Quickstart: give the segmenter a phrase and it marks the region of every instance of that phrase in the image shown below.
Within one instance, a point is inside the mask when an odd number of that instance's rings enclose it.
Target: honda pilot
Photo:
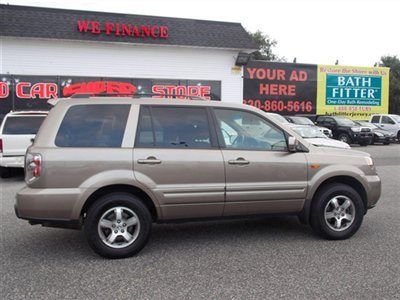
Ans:
[[[32,146],[28,149],[25,157],[26,185],[16,195],[15,215],[33,224],[69,228],[82,228],[92,249],[103,257],[116,258],[129,257],[139,252],[148,241],[153,223],[184,221],[201,219],[288,214],[297,215],[303,223],[310,224],[316,233],[326,238],[336,240],[348,238],[357,232],[368,209],[375,206],[381,194],[381,183],[369,153],[355,151],[313,146],[291,129],[281,124],[262,111],[250,106],[213,101],[198,101],[93,97],[89,98],[59,100],[42,125]]]

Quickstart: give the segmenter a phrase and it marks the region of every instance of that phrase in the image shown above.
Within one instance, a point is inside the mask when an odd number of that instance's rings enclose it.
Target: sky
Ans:
[[[400,21],[400,0],[394,0],[262,0],[133,0],[11,0],[0,0],[0,3],[74,9],[149,15],[223,21],[240,22],[247,30],[252,31],[260,30],[277,40],[278,44],[274,51],[278,56],[286,58],[289,63],[296,57],[298,63],[334,64],[337,59],[340,65],[372,66],[384,55],[396,55],[400,58],[400,39],[399,35]]]

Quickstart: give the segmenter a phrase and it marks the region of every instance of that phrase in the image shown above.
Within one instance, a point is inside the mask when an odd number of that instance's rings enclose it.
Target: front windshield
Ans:
[[[398,115],[391,115],[391,116],[394,120],[395,122],[400,123],[400,116]]]
[[[312,121],[309,119],[305,117],[292,117],[292,119],[295,124],[304,125],[314,125]]]
[[[301,137],[306,139],[311,138],[327,138],[326,134],[325,136],[321,131],[320,132],[317,128],[305,126],[301,126],[303,127],[293,127],[292,129],[301,136]]]
[[[357,126],[357,124],[353,121],[349,119],[342,117],[337,117],[336,120],[338,124],[338,125],[349,126]]]
[[[357,122],[359,125],[373,129],[377,129],[378,127],[376,125],[372,124],[373,123],[358,121],[360,122]]]

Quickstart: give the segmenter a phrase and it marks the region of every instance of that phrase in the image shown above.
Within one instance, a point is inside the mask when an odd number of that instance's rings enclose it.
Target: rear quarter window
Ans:
[[[5,119],[5,121],[2,134],[19,135],[29,135],[37,133],[42,123],[46,116],[10,116]]]
[[[55,145],[59,147],[121,147],[127,121],[131,105],[113,105],[109,104],[105,105],[95,105],[77,105],[68,109],[61,124],[55,139]]]

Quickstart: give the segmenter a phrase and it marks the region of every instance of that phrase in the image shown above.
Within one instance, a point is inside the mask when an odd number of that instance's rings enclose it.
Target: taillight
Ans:
[[[27,152],[25,159],[25,179],[27,183],[29,183],[40,177],[42,170],[42,159],[40,154],[31,153]]]
[[[0,153],[4,152],[3,151],[3,141],[4,140],[0,139]]]

